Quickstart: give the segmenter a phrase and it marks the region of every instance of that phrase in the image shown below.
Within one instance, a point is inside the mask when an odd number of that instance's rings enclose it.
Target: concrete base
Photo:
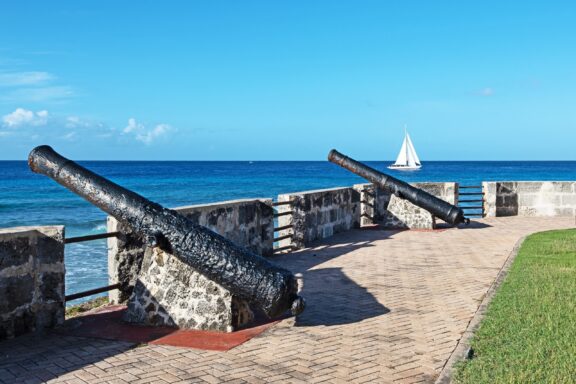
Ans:
[[[403,229],[435,229],[435,217],[427,211],[405,200],[392,195],[386,212],[382,221],[382,226],[386,228]]]
[[[124,321],[156,326],[170,326],[185,329],[206,330],[226,332],[230,332],[249,322],[254,318],[247,304],[234,296],[227,290],[202,275],[176,257],[157,248],[147,248],[144,257],[141,270],[128,304],[128,309],[124,317]]]

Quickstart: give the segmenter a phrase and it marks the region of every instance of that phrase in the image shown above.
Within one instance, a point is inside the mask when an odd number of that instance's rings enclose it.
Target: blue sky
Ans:
[[[405,123],[422,160],[576,160],[576,3],[569,1],[313,1],[31,1],[2,2],[0,10],[0,159],[24,159],[35,145],[48,144],[72,159],[217,160],[324,160],[331,147],[357,158],[369,160],[394,160],[399,149]]]

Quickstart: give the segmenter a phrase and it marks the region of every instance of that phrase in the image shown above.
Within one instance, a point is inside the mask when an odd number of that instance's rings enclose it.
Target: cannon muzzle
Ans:
[[[328,156],[328,160],[344,168],[376,185],[382,189],[408,201],[428,211],[435,216],[452,225],[457,225],[461,223],[469,224],[469,219],[465,218],[463,210],[420,189],[414,187],[409,184],[384,173],[376,170],[364,164],[346,156],[332,148]]]
[[[264,258],[236,245],[218,234],[204,227],[195,224],[173,210],[167,209],[88,170],[76,163],[61,156],[48,146],[40,146],[32,149],[28,160],[30,168],[35,172],[45,175],[97,206],[144,237],[150,245],[157,246],[171,253],[210,279],[221,285],[235,295],[260,308],[270,317],[276,317],[290,310],[296,315],[304,310],[304,299],[298,295],[297,280],[291,272],[275,265]]]

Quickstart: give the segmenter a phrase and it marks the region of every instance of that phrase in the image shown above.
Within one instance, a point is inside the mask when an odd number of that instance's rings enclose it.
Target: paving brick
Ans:
[[[517,241],[527,234],[539,231],[574,227],[571,218],[532,218],[510,217],[485,219],[468,227],[430,232],[408,231],[355,230],[337,235],[307,249],[273,258],[274,262],[304,275],[304,293],[309,307],[298,319],[286,319],[261,335],[227,352],[204,351],[158,345],[136,346],[132,343],[51,335],[41,338],[29,335],[0,343],[0,383],[44,382],[55,383],[240,383],[258,384],[274,382],[295,383],[432,383],[450,356],[480,303]]]

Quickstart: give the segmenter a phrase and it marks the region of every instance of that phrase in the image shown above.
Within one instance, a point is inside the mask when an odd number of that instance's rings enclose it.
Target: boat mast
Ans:
[[[409,155],[408,151],[407,134],[407,124],[404,125],[405,132],[405,136],[404,141],[406,145],[405,144],[406,160],[406,164],[404,165],[409,165],[409,161],[408,157]]]

